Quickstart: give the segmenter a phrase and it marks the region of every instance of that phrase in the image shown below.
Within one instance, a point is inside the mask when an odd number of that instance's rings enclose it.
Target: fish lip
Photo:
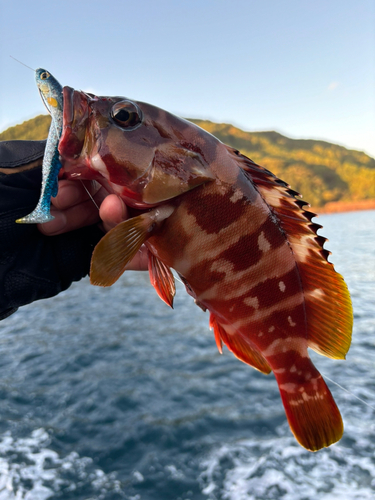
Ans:
[[[64,131],[66,127],[70,126],[73,120],[74,111],[73,106],[73,101],[74,89],[70,87],[64,85],[63,90],[63,103],[64,101],[63,110],[63,125]]]
[[[79,157],[83,147],[89,112],[89,103],[90,97],[83,92],[77,91],[70,87],[66,86],[63,89],[63,128],[58,148],[62,158],[70,159]]]

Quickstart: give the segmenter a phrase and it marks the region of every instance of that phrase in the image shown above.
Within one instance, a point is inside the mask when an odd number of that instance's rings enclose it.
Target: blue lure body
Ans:
[[[58,189],[58,174],[61,167],[61,163],[59,158],[58,145],[61,136],[63,123],[63,103],[62,86],[50,73],[40,67],[35,72],[36,82],[43,102],[52,119],[47,140],[42,166],[42,185],[40,197],[36,208],[29,214],[15,221],[18,223],[44,223],[54,219],[50,212],[51,197],[56,197]]]

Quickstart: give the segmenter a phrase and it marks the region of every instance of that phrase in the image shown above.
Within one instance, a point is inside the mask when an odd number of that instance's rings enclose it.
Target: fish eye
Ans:
[[[42,73],[41,72],[40,79],[43,80],[48,79],[50,76],[50,74],[46,71]]]
[[[112,108],[111,115],[116,124],[125,129],[129,130],[133,130],[141,124],[142,120],[142,113],[139,107],[134,103],[130,101],[125,100],[116,103]]]

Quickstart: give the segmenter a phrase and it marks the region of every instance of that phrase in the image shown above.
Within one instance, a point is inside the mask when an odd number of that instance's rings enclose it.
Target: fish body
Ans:
[[[307,347],[332,358],[343,359],[350,345],[352,322],[352,311],[349,294],[343,279],[327,260],[328,253],[323,247],[325,239],[316,234],[320,226],[311,222],[313,214],[303,209],[304,204],[286,183],[193,124],[150,105],[121,98],[97,97],[64,87],[64,125],[59,147],[65,173],[69,176],[96,179],[124,199],[133,209],[134,217],[118,225],[103,238],[94,250],[90,278],[93,283],[105,286],[111,285],[123,272],[127,263],[144,243],[148,247],[150,279],[164,302],[172,305],[174,289],[171,269],[175,269],[200,307],[210,312],[210,321],[220,353],[223,343],[241,360],[264,373],[274,372],[291,429],[300,444],[313,452],[339,440],[344,430],[340,413],[324,380],[309,358]]]
[[[50,213],[51,196],[56,197],[58,188],[58,174],[61,168],[61,163],[59,158],[58,145],[62,130],[63,120],[63,105],[62,86],[50,73],[40,67],[35,72],[36,83],[43,102],[52,119],[46,144],[42,167],[42,185],[40,197],[36,208],[29,214],[17,220],[16,223],[45,223],[55,218]]]

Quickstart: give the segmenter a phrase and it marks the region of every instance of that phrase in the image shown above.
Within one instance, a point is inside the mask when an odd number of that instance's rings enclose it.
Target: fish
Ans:
[[[42,184],[40,197],[36,208],[29,214],[16,220],[16,222],[25,224],[32,223],[44,223],[54,219],[50,212],[51,197],[56,197],[58,190],[58,175],[61,168],[61,163],[59,158],[58,145],[62,131],[63,121],[63,103],[62,86],[49,72],[42,68],[35,69],[35,76],[36,82],[40,95],[45,106],[52,118],[45,149],[42,166]]]
[[[330,252],[324,248],[325,238],[317,234],[321,226],[312,221],[315,214],[308,210],[309,206],[285,181],[192,123],[155,106],[123,97],[96,96],[65,86],[64,90],[63,130],[59,145],[64,174],[68,178],[95,179],[109,191],[120,196],[130,208],[131,218],[118,224],[99,241],[92,254],[90,280],[95,285],[110,286],[122,275],[128,263],[144,244],[147,249],[150,280],[161,299],[172,307],[175,293],[173,270],[178,274],[198,306],[209,313],[209,322],[220,354],[224,344],[238,359],[265,374],[274,373],[290,428],[298,442],[309,451],[316,451],[337,442],[343,435],[343,423],[340,412],[324,379],[309,357],[308,348],[333,359],[344,359],[350,346],[353,318],[350,295],[343,278],[328,260]]]

